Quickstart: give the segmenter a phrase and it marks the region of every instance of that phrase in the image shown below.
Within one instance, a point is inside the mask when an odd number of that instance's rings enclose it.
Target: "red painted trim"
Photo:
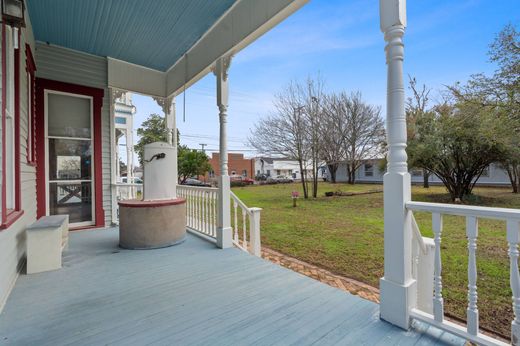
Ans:
[[[14,121],[14,168],[15,190],[15,211],[21,211],[21,169],[20,140],[20,90],[20,46],[19,48],[14,50]],[[21,43],[21,30],[18,30],[18,42]]]
[[[28,98],[27,103],[27,118],[28,122],[32,125],[28,132],[27,141],[27,148],[26,152],[27,160],[27,165],[35,167],[36,165],[36,137],[35,124],[36,126],[35,117],[35,76],[36,66],[30,45],[26,43],[25,47],[26,59],[26,70],[28,78],[29,85],[28,86],[32,100]]]
[[[45,143],[44,133],[45,121],[44,111],[45,113],[44,94],[45,90],[50,90],[82,95],[93,97],[94,153],[94,178],[95,182],[94,186],[95,196],[95,226],[100,227],[104,226],[104,220],[102,178],[102,106],[104,94],[104,90],[80,85],[51,80],[40,78],[36,78],[36,121],[39,126],[36,126],[36,134],[38,143]],[[45,145],[39,145],[36,152],[37,164],[37,217],[39,218],[46,215],[46,198],[45,194],[46,190],[45,177]]]
[[[160,200],[152,200],[148,201],[138,200],[129,200],[119,201],[118,203],[120,207],[137,208],[153,208],[165,206],[177,205],[186,203],[186,200],[183,198],[174,198],[176,199]]]
[[[37,70],[36,67],[35,61],[33,57],[32,51],[30,45],[26,43],[25,47],[26,59],[26,71],[32,73],[33,73]]]
[[[17,211],[11,210],[11,212],[8,212],[6,216],[6,221],[0,225],[0,230],[4,230],[8,228],[13,224],[19,219],[21,218],[21,217],[24,213],[24,211],[22,210]]]
[[[6,143],[6,131],[5,133],[6,125],[6,70],[6,32],[5,23],[2,23],[2,53],[1,51],[2,59],[2,67],[2,106],[1,115],[2,129],[1,133],[2,143]],[[1,204],[1,224],[5,226],[7,219],[6,196],[6,174],[5,176],[6,168],[6,146],[2,144],[1,148],[2,156],[1,164],[2,168],[2,173]]]

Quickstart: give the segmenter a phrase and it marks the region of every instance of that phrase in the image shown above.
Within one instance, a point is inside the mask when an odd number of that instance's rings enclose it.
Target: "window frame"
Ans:
[[[35,74],[36,70],[36,66],[30,45],[26,43],[25,47],[26,61],[27,87],[27,151],[26,155],[27,159],[27,164],[31,166],[36,166],[36,134],[35,127],[36,129],[35,112],[36,107],[35,100],[35,87],[36,79]]]
[[[21,32],[2,23],[2,120],[2,129],[1,133],[2,139],[2,158],[1,162],[2,166],[1,209],[0,231],[8,228],[23,215],[23,211],[21,207],[21,185],[20,162],[20,45],[15,49],[14,40],[16,35],[19,44],[21,37]],[[12,91],[7,95],[7,89],[8,83]]]
[[[374,164],[370,163],[365,163],[364,166],[364,176],[367,177],[374,177]]]

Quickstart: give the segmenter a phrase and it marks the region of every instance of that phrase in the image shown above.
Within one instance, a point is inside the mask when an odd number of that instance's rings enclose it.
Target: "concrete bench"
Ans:
[[[68,248],[68,225],[69,219],[68,215],[54,215],[52,216],[45,216],[41,218],[28,227],[26,231],[27,255],[27,274],[42,272],[58,269],[62,267],[62,252]]]

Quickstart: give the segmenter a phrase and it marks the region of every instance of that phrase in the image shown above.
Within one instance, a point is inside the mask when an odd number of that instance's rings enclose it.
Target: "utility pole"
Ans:
[[[205,152],[205,149],[204,148],[208,145],[204,143],[202,143],[198,144],[202,146],[201,147],[202,152],[206,153]]]

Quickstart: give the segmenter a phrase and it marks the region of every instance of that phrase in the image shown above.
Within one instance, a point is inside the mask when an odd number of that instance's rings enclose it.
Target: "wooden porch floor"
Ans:
[[[102,345],[109,344],[132,345],[154,344],[183,345],[191,344],[208,345],[289,345],[329,344],[350,345],[414,345],[463,344],[462,340],[432,327],[416,324],[414,330],[406,332],[380,320],[378,316],[378,305],[349,294],[236,249],[218,250],[210,243],[191,235],[183,244],[159,250],[123,250],[118,247],[118,229],[75,232],[70,236],[70,248],[64,259],[64,268],[57,271],[31,275],[21,275],[0,317],[0,344],[15,345]]]

